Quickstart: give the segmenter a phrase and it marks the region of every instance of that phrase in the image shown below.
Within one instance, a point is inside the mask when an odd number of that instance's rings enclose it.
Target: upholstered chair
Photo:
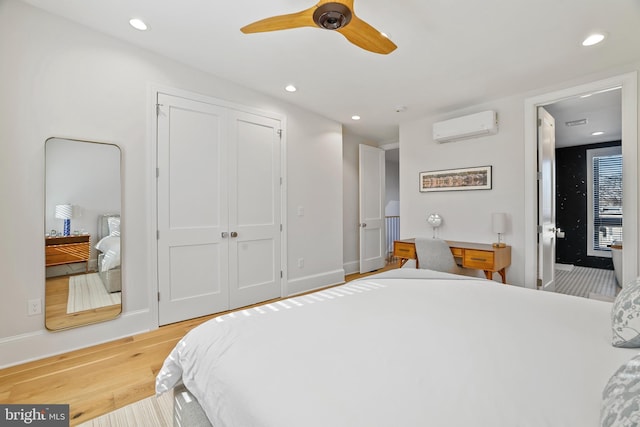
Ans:
[[[415,244],[419,267],[422,269],[426,269],[455,274],[476,277],[485,277],[483,273],[479,270],[465,268],[457,265],[448,244],[443,239],[429,238],[415,238]]]

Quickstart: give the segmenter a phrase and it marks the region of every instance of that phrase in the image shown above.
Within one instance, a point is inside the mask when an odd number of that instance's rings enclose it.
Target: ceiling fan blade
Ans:
[[[326,3],[338,3],[342,4],[348,8],[349,9],[353,11],[354,0],[320,0],[316,6],[318,7]]]
[[[391,40],[366,22],[353,15],[350,23],[344,27],[337,30],[352,43],[361,48],[375,53],[384,54],[388,54],[395,50],[397,47]]]
[[[263,19],[247,25],[241,28],[241,31],[246,34],[251,33],[275,31],[309,26],[314,27],[316,26],[313,20],[313,13],[316,8],[315,6],[308,9],[298,12],[290,14],[276,16]]]

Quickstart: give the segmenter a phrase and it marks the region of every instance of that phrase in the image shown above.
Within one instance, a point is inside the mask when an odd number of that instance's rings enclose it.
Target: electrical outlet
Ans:
[[[303,268],[304,266],[304,258],[299,258],[298,261],[298,268]]]
[[[28,300],[28,307],[27,314],[30,316],[37,315],[42,313],[42,306],[40,297],[35,299],[32,299]]]

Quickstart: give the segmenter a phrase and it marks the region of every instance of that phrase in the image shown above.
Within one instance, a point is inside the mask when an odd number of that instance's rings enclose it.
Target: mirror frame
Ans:
[[[88,140],[59,137],[50,137],[45,140],[45,166],[44,217],[45,237],[44,241],[45,259],[45,289],[44,308],[45,328],[50,331],[59,331],[115,319],[122,314],[122,245],[120,234],[123,190],[122,151],[117,144]],[[57,159],[51,155],[52,144],[55,140],[70,143],[91,144],[103,149],[110,147],[117,149],[117,153],[109,153],[112,157],[110,164],[105,162],[104,151],[98,154],[96,162],[86,163],[87,159],[93,159],[87,152],[76,159],[79,163],[65,165],[65,170],[75,170],[74,165],[78,166],[80,176],[64,176],[65,182],[75,182],[88,201],[84,207],[77,200],[48,200],[50,195],[52,162]],[[115,304],[101,305],[97,303],[87,308],[81,306],[80,311],[68,312],[67,305],[75,301],[69,301],[69,290],[72,278],[77,279],[73,284],[84,289],[99,289],[100,300],[111,302],[120,301]],[[100,195],[100,188],[113,192],[116,185],[120,194],[111,198],[110,204],[118,209],[93,208],[90,195]],[[79,222],[85,226],[69,229],[68,224],[77,216],[80,220],[86,211],[86,218]],[[51,227],[52,221],[57,225],[64,222],[68,235],[64,236],[57,232],[57,227]],[[92,189],[86,176],[99,176],[94,183],[96,188]],[[96,250],[99,237],[103,251]],[[67,215],[71,216],[71,221],[62,219]],[[117,174],[112,174],[109,167],[114,173],[117,160]],[[90,146],[76,146],[88,150]],[[107,228],[107,221],[112,228]],[[101,282],[104,288],[98,287]],[[66,196],[72,199],[76,196]]]

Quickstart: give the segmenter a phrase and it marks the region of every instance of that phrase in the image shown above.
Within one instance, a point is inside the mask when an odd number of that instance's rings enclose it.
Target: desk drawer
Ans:
[[[485,270],[492,270],[494,266],[494,256],[493,252],[468,249],[464,251],[464,255],[463,266],[470,268],[475,268]]]
[[[464,250],[461,248],[452,247],[451,249],[450,247],[453,256],[457,258],[462,258],[464,253]]]
[[[413,243],[409,243],[396,241],[394,244],[394,250],[393,254],[395,257],[409,259],[416,259],[416,255],[415,246]]]

